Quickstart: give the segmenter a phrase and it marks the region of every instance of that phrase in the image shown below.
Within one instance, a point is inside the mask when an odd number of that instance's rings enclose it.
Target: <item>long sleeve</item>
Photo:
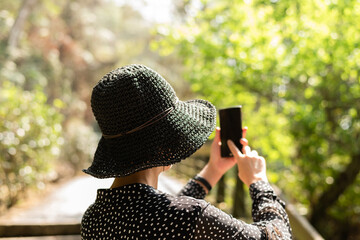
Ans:
[[[194,180],[192,179],[191,178],[178,194],[178,196],[187,196],[192,197],[198,199],[204,199],[206,195],[206,193],[202,186]]]
[[[261,181],[260,181],[250,186],[250,192],[253,203],[252,211],[254,223],[248,224],[231,216],[208,203],[202,200],[202,212],[197,221],[195,229],[195,239],[267,239],[292,239],[290,226],[288,218],[284,208],[284,203],[277,197],[269,184]]]
[[[252,212],[252,216],[255,223],[259,227],[264,229],[268,238],[273,239],[278,239],[278,237],[282,237],[279,239],[291,239],[291,229],[289,221],[287,214],[285,210],[285,203],[277,197],[272,188],[268,183],[261,181],[255,183],[250,186],[250,195],[253,201]]]

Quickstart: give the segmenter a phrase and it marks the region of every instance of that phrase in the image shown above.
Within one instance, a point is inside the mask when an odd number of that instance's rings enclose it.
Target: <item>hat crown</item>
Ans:
[[[113,70],[104,76],[93,89],[91,100],[91,106],[95,117],[103,134],[109,135],[113,135],[129,131],[139,126],[165,110],[174,106],[178,99],[173,89],[167,81],[158,73],[147,67],[142,65],[129,65]]]

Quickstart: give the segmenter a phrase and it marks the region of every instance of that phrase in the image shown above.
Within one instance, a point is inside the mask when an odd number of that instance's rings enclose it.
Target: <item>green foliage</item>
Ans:
[[[249,126],[249,139],[253,147],[261,150],[269,162],[270,177],[294,199],[308,208],[321,204],[317,200],[334,182],[339,174],[359,152],[360,140],[360,55],[359,40],[360,5],[359,1],[315,1],[311,0],[295,1],[228,1],[208,0],[202,1],[202,11],[198,11],[195,17],[189,17],[185,23],[176,27],[169,27],[169,31],[161,31],[160,40],[153,43],[152,47],[162,53],[176,52],[183,60],[186,67],[185,78],[191,82],[193,90],[205,97],[220,107],[242,104],[244,111],[244,124]],[[356,181],[327,212],[327,220],[334,219],[340,220],[359,213],[360,195],[355,194],[359,180],[359,175]],[[329,237],[336,228],[328,230],[321,229]],[[360,224],[359,218],[352,218],[352,225]],[[347,206],[347,211],[343,211],[343,206]]]
[[[47,99],[45,95],[40,88],[32,92],[21,90],[13,84],[7,81],[3,81],[0,91],[0,150],[1,154],[0,159],[0,204],[1,208],[13,205],[16,201],[19,195],[26,187],[35,185],[42,186],[43,182],[47,179],[50,168],[55,156],[59,155],[60,151],[60,144],[64,141],[61,137],[61,123],[62,117],[55,108],[46,103]]]
[[[94,133],[92,124],[94,120],[90,110],[89,101],[92,86],[98,80],[98,76],[118,61],[116,53],[110,46],[116,46],[114,34],[106,28],[106,24],[100,20],[98,24],[91,24],[97,13],[111,17],[119,14],[119,9],[113,4],[106,4],[107,8],[113,11],[110,13],[98,5],[105,6],[104,1],[96,0],[91,4],[87,1],[63,1],[58,3],[51,0],[34,1],[37,3],[31,8],[27,9],[28,17],[21,26],[14,24],[21,14],[22,2],[5,0],[0,5],[0,83],[5,79],[15,83],[18,88],[31,91],[40,85],[49,102],[53,102],[57,112],[66,116],[61,124],[63,128],[63,142],[67,143],[62,147],[60,157],[62,162],[61,166],[69,164],[72,169],[66,169],[66,172],[74,172],[89,162],[96,147],[95,143],[99,137]],[[17,48],[9,48],[8,38],[13,32],[20,32]],[[113,23],[119,22],[113,18]],[[104,48],[111,49],[106,52]],[[93,34],[100,31],[101,34]],[[97,12],[93,12],[95,8]]]

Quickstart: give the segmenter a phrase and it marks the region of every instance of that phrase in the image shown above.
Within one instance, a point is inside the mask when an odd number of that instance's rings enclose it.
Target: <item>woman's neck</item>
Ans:
[[[142,183],[154,187],[156,190],[158,186],[158,177],[160,173],[164,170],[164,167],[160,166],[162,167],[156,167],[148,169],[143,170],[124,177],[119,177],[115,178],[115,179],[111,187],[111,188],[115,188],[130,184],[137,183]]]

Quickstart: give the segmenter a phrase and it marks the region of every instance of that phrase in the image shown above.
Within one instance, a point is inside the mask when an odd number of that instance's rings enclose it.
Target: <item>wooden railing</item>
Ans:
[[[272,186],[276,193],[286,204],[286,210],[288,214],[293,233],[296,239],[303,240],[322,240],[324,239],[309,222],[305,217],[298,213],[295,206],[293,205],[277,186],[273,185]]]

